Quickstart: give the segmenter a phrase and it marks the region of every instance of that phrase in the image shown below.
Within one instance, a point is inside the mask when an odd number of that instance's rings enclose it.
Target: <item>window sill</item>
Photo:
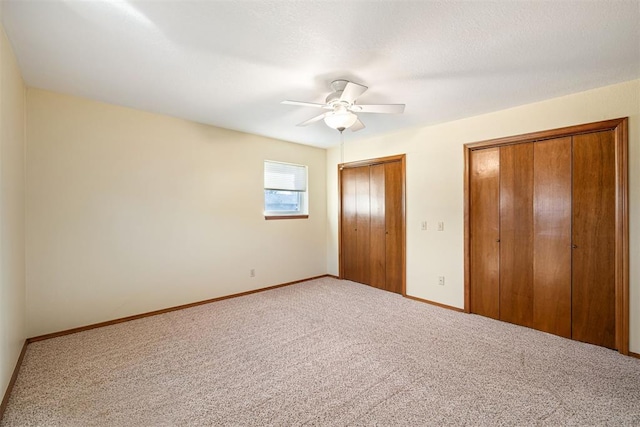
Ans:
[[[309,215],[307,214],[305,215],[272,215],[266,216],[265,214],[265,220],[272,220],[293,219],[308,219]]]

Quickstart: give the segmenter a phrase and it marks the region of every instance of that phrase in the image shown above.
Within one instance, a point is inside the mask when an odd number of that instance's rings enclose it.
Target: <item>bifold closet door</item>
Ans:
[[[500,147],[500,286],[500,320],[529,327],[533,326],[533,157],[533,142]]]
[[[386,252],[385,191],[385,164],[376,164],[368,167],[369,171],[370,203],[370,245],[368,253],[364,255],[370,257],[370,281],[368,282],[371,286],[382,289],[386,289]]]
[[[370,285],[378,288],[397,293],[402,293],[402,172],[401,161],[370,165],[370,246],[368,255],[370,259]]]
[[[615,333],[615,152],[613,131],[605,131],[573,136],[573,215],[572,238],[573,247],[572,256],[572,339],[616,349]]]
[[[618,350],[623,354],[628,354],[629,306],[628,255],[628,184],[627,119],[624,118],[468,144],[465,148],[466,209],[465,214],[465,311],[525,326],[571,339]]]
[[[403,213],[403,182],[402,163],[399,161],[384,163],[385,201],[385,263],[386,267],[385,280],[385,290],[397,293],[402,294],[403,244],[402,235],[403,229],[402,225]]]
[[[369,285],[381,289],[402,294],[404,271],[404,240],[403,236],[404,226],[404,179],[403,162],[399,159],[360,166],[344,167],[340,170],[341,188],[341,264],[342,278]]]
[[[344,265],[343,273],[346,279],[362,283],[369,283],[370,273],[369,256],[362,256],[369,253],[370,232],[369,215],[370,204],[369,193],[369,167],[362,167],[358,168],[346,168],[342,170],[342,246]]]
[[[571,169],[572,137],[538,141],[534,144],[533,159],[534,176],[533,199],[534,209],[533,272],[533,328],[571,339],[571,223],[572,213],[571,209],[572,175]]]
[[[354,280],[356,275],[357,245],[356,196],[357,198],[356,183],[356,173],[355,169],[345,169],[341,171],[342,217],[342,257],[344,261],[344,268],[343,273],[345,278],[349,280]]]
[[[469,206],[470,236],[470,269],[471,273],[470,300],[470,312],[496,319],[500,319],[500,236],[499,232],[500,220],[500,148],[489,148],[484,150],[471,151],[469,160],[470,182],[469,192],[470,202]]]

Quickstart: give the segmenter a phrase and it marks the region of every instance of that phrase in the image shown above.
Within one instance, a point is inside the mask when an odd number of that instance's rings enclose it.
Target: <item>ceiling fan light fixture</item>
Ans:
[[[358,118],[357,115],[345,109],[343,110],[338,110],[330,112],[325,114],[324,121],[326,125],[334,129],[340,130],[340,129],[344,130],[354,125]]]

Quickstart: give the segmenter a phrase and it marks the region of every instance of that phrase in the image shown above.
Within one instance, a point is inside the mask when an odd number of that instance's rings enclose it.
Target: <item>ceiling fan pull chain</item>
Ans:
[[[340,144],[341,150],[341,157],[340,162],[341,164],[344,163],[344,130],[340,131],[339,130],[341,137],[341,146]]]

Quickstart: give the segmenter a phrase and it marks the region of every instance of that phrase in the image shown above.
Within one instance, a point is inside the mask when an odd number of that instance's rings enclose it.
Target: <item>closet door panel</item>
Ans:
[[[615,349],[615,155],[613,131],[606,131],[573,136],[573,220],[572,241],[574,246],[572,256],[572,338],[578,340]]]
[[[533,142],[500,147],[500,319],[509,322],[529,327],[533,326]]]
[[[403,184],[402,164],[399,160],[393,162],[385,163],[384,167],[385,175],[385,216],[386,238],[386,290],[397,293],[402,294],[403,260],[403,228],[402,226],[404,214],[403,209],[403,196],[402,192]]]
[[[470,224],[470,283],[470,312],[496,319],[500,318],[499,293],[499,255],[500,251],[499,234],[499,208],[500,192],[499,188],[500,172],[500,148],[494,148],[470,151],[469,169],[470,173],[469,191],[470,199],[469,212]]]
[[[342,222],[341,226],[343,274],[344,278],[348,280],[355,280],[357,276],[356,270],[357,256],[357,233],[356,198],[357,194],[356,187],[356,169],[346,168],[341,171],[342,213]]]
[[[354,280],[360,283],[369,284],[370,276],[369,246],[370,246],[370,192],[369,177],[369,166],[354,168],[356,184],[356,231],[357,235],[356,242],[356,256],[354,268]]]
[[[385,208],[385,167],[383,163],[370,166],[370,248],[369,252],[370,262],[370,279],[369,284],[377,288],[385,289],[386,285],[386,239]]]
[[[571,338],[571,184],[571,137],[534,143],[534,181],[533,194],[534,216],[533,304],[533,328],[568,338]]]

